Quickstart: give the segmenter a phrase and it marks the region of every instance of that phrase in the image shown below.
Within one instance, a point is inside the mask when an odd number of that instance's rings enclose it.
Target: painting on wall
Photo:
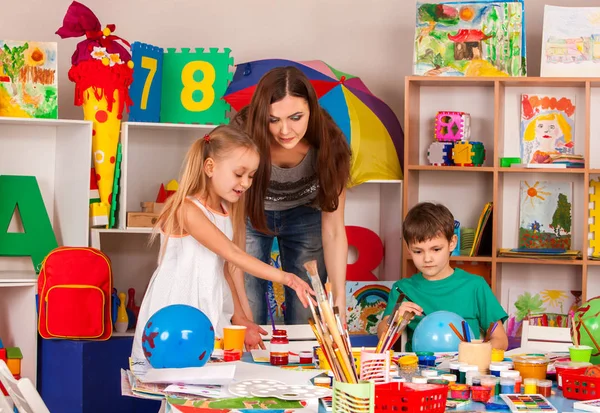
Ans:
[[[522,163],[552,163],[552,155],[559,154],[574,154],[575,126],[575,97],[534,95],[522,94],[521,99],[521,128],[520,132],[521,154]]]
[[[600,7],[564,7],[545,5],[544,12],[541,65],[540,76],[555,77],[600,77]]]
[[[378,281],[356,282],[347,281],[346,286],[346,303],[347,307],[346,318],[349,334],[377,334],[377,326],[383,317],[383,313],[386,307],[390,291],[395,281]]]
[[[581,304],[581,291],[573,291],[554,289],[535,290],[536,291],[519,288],[510,288],[508,296],[508,313],[509,317],[506,323],[506,332],[509,337],[521,337],[522,325],[523,320],[528,320],[531,325],[551,327],[570,327],[570,316]]]
[[[0,116],[34,118],[49,118],[54,119],[58,118],[57,63],[57,43],[51,42],[4,41],[0,40]]]
[[[520,219],[518,241],[519,248],[540,250],[541,249],[562,249],[569,250],[571,246],[572,200],[572,182],[528,181],[520,181]]]
[[[525,34],[522,1],[481,1],[472,2],[417,3],[417,11],[413,71],[414,75],[439,76],[526,76]]]

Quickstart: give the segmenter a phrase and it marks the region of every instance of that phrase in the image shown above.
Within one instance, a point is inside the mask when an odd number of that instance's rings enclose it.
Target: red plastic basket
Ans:
[[[576,374],[562,373],[562,383],[563,395],[565,398],[577,400],[591,400],[600,398],[600,378]]]
[[[448,389],[448,385],[428,384],[418,384],[391,382],[393,383],[379,384],[375,386],[375,404],[374,413],[390,413],[394,412],[415,413],[444,413],[446,409],[446,404]]]

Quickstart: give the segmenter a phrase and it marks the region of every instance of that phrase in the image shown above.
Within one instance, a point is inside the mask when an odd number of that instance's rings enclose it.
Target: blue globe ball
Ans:
[[[153,368],[173,368],[202,367],[207,363],[214,349],[215,334],[214,329],[208,317],[200,310],[191,306],[178,304],[164,307],[151,316],[145,326],[142,338],[142,347],[148,361]]]
[[[455,326],[462,335],[462,322],[466,320],[456,314],[448,311],[437,311],[424,317],[417,326],[414,332],[412,340],[412,350],[416,352],[420,351],[439,352],[457,352],[460,340],[449,326],[450,322]],[[474,335],[469,326],[469,331],[473,339]]]

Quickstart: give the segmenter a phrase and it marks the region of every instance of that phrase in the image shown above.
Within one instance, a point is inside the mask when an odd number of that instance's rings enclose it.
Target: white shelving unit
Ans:
[[[59,245],[88,246],[89,222],[88,216],[92,129],[92,123],[86,121],[30,119],[0,117],[0,175],[11,175],[36,176],[39,187]],[[23,352],[22,375],[36,382],[37,360],[37,341],[36,308],[37,276],[30,257],[0,257],[0,334],[5,346],[19,346]],[[16,233],[24,230],[20,219],[13,219],[8,230]]]
[[[193,141],[213,129],[214,125],[190,125],[123,122],[121,133],[123,150],[119,217],[116,229],[91,229],[91,246],[102,249],[111,259],[115,287],[120,292],[127,292],[129,288],[134,288],[136,303],[140,304],[150,278],[156,268],[159,249],[158,241],[152,246],[148,245],[151,228],[126,228],[126,212],[139,211],[141,202],[154,200],[161,183],[165,184],[172,179],[178,179],[185,154]],[[348,190],[345,213],[346,224],[366,227],[380,236],[385,247],[385,257],[375,273],[383,280],[397,280],[400,275],[401,259],[402,181],[372,181]],[[349,250],[349,262],[356,261],[356,251]]]

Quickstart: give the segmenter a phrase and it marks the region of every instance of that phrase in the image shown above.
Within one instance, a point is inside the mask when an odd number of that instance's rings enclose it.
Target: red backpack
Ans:
[[[45,338],[108,340],[112,333],[111,305],[112,279],[110,260],[105,254],[95,248],[77,247],[59,247],[50,252],[43,261],[38,280],[39,319],[38,328],[40,335]]]

